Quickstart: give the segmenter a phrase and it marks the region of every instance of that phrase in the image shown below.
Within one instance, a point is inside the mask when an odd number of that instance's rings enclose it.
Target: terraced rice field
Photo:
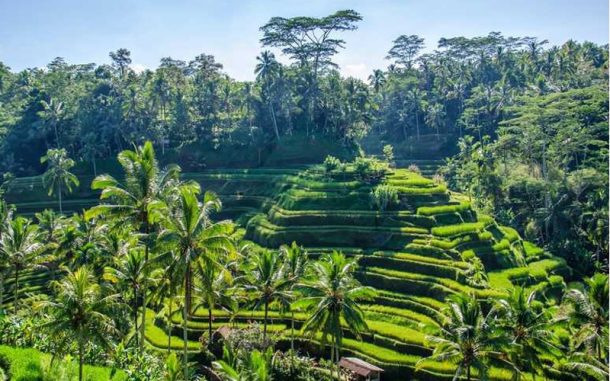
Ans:
[[[262,246],[275,249],[280,245],[295,242],[305,247],[313,257],[332,250],[339,250],[358,259],[359,267],[357,277],[362,283],[378,290],[377,297],[363,306],[370,330],[359,340],[346,333],[343,354],[352,354],[377,364],[386,369],[384,380],[433,380],[452,379],[452,364],[426,362],[416,372],[415,363],[432,352],[425,344],[422,326],[441,323],[445,297],[457,293],[471,293],[482,299],[501,294],[508,288],[516,284],[538,289],[552,304],[564,285],[563,278],[569,271],[564,262],[523,241],[513,229],[497,225],[490,217],[477,214],[462,195],[449,193],[442,185],[405,169],[396,169],[381,181],[398,189],[401,205],[395,210],[381,212],[372,210],[369,195],[374,185],[360,181],[355,174],[327,175],[320,166],[307,169],[262,169],[215,171],[184,175],[201,183],[204,189],[216,191],[224,205],[220,218],[233,218],[246,229],[246,238]],[[148,344],[163,351],[168,345],[168,332],[172,334],[171,349],[182,349],[181,317],[175,314],[168,324],[151,314],[147,334]],[[214,310],[213,326],[232,325],[243,326],[251,322],[262,322],[262,311],[243,310],[231,321],[229,313]],[[197,310],[188,322],[188,348],[196,352],[199,347],[198,338],[207,332],[208,323],[207,310]],[[270,330],[287,341],[292,333],[290,317],[272,310]],[[298,329],[307,316],[296,312],[294,335],[301,347],[316,351],[315,338],[305,337]],[[489,281],[487,285],[475,285],[469,278],[475,256],[483,262]],[[32,213],[38,208],[53,206],[51,201],[39,202],[34,206],[33,201],[17,204],[19,212]],[[95,203],[95,194],[84,193],[85,197],[71,201],[80,208]],[[492,379],[511,379],[511,372],[497,368],[490,372]],[[33,287],[39,287],[36,274],[32,274],[29,283]]]

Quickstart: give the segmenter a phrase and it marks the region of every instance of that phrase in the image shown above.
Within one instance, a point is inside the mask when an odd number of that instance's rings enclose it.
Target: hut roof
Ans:
[[[340,366],[349,370],[359,375],[364,377],[368,377],[371,373],[376,372],[383,372],[383,369],[380,368],[365,361],[358,358],[352,357],[343,357],[339,363]]]

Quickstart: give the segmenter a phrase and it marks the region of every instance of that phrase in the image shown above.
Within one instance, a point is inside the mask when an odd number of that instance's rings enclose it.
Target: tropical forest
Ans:
[[[449,35],[433,41],[406,31],[386,41],[385,65],[360,78],[344,75],[336,58],[351,47],[345,40],[366,22],[366,15],[349,8],[322,15],[273,16],[253,31],[261,47],[247,82],[230,76],[212,50],[184,59],[163,57],[155,68],[134,69],[135,56],[127,47],[105,52],[105,61],[79,64],[58,56],[43,67],[13,69],[0,61],[0,380],[41,381],[80,380],[163,381],[500,380],[608,380],[609,372],[608,196],[608,45],[569,39],[556,44],[536,36],[513,36],[494,31],[476,36]]]

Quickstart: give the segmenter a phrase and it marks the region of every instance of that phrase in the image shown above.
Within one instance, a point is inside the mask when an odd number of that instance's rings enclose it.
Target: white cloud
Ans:
[[[131,64],[130,67],[134,72],[139,74],[148,69],[149,68],[142,64],[134,63],[136,64]]]
[[[370,71],[366,64],[362,63],[356,64],[346,64],[341,66],[341,72],[343,76],[348,77],[354,77],[363,80],[367,80]]]

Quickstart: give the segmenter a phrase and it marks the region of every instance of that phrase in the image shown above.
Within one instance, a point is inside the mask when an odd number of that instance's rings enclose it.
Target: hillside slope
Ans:
[[[396,169],[376,181],[364,178],[351,168],[335,173],[327,173],[321,165],[305,169],[233,169],[184,174],[184,178],[199,181],[204,188],[218,193],[224,206],[219,218],[233,218],[246,229],[246,238],[264,247],[274,248],[294,241],[303,246],[314,256],[337,249],[358,259],[359,267],[357,277],[362,283],[378,290],[377,298],[363,306],[370,330],[359,341],[347,334],[343,350],[385,367],[387,380],[426,379],[452,379],[452,365],[426,362],[421,370],[415,371],[415,363],[432,352],[424,343],[423,325],[440,323],[446,297],[456,293],[469,293],[483,299],[500,294],[513,285],[535,288],[552,304],[564,286],[563,277],[570,273],[564,262],[523,241],[513,229],[497,225],[491,217],[477,214],[464,196],[450,192],[442,185],[405,169]],[[18,211],[29,214],[54,204],[52,200],[32,201],[42,193],[37,179],[32,178],[25,189],[26,180],[21,179],[21,193],[13,192],[11,201],[20,198],[24,201],[17,204]],[[378,211],[371,207],[371,192],[377,182],[391,186],[397,190],[400,203],[390,210]],[[168,326],[152,314],[147,336],[150,345],[162,349],[167,345]],[[195,351],[198,347],[197,338],[207,330],[207,311],[197,311],[189,324],[189,346]],[[291,334],[289,318],[273,310],[271,330],[286,338]],[[84,190],[69,205],[74,211],[97,203],[97,194]],[[48,274],[26,274],[26,284],[34,291],[43,290]],[[262,320],[261,312],[243,310],[234,321],[239,325]],[[304,348],[317,353],[320,346],[307,344],[312,340],[298,333],[299,323],[307,317],[297,313],[296,335]],[[172,347],[180,348],[181,318],[177,315],[172,318]],[[229,323],[230,315],[216,310],[213,324],[216,328]],[[496,368],[491,371],[492,379],[511,379],[509,371]],[[488,282],[477,281],[481,262]]]

